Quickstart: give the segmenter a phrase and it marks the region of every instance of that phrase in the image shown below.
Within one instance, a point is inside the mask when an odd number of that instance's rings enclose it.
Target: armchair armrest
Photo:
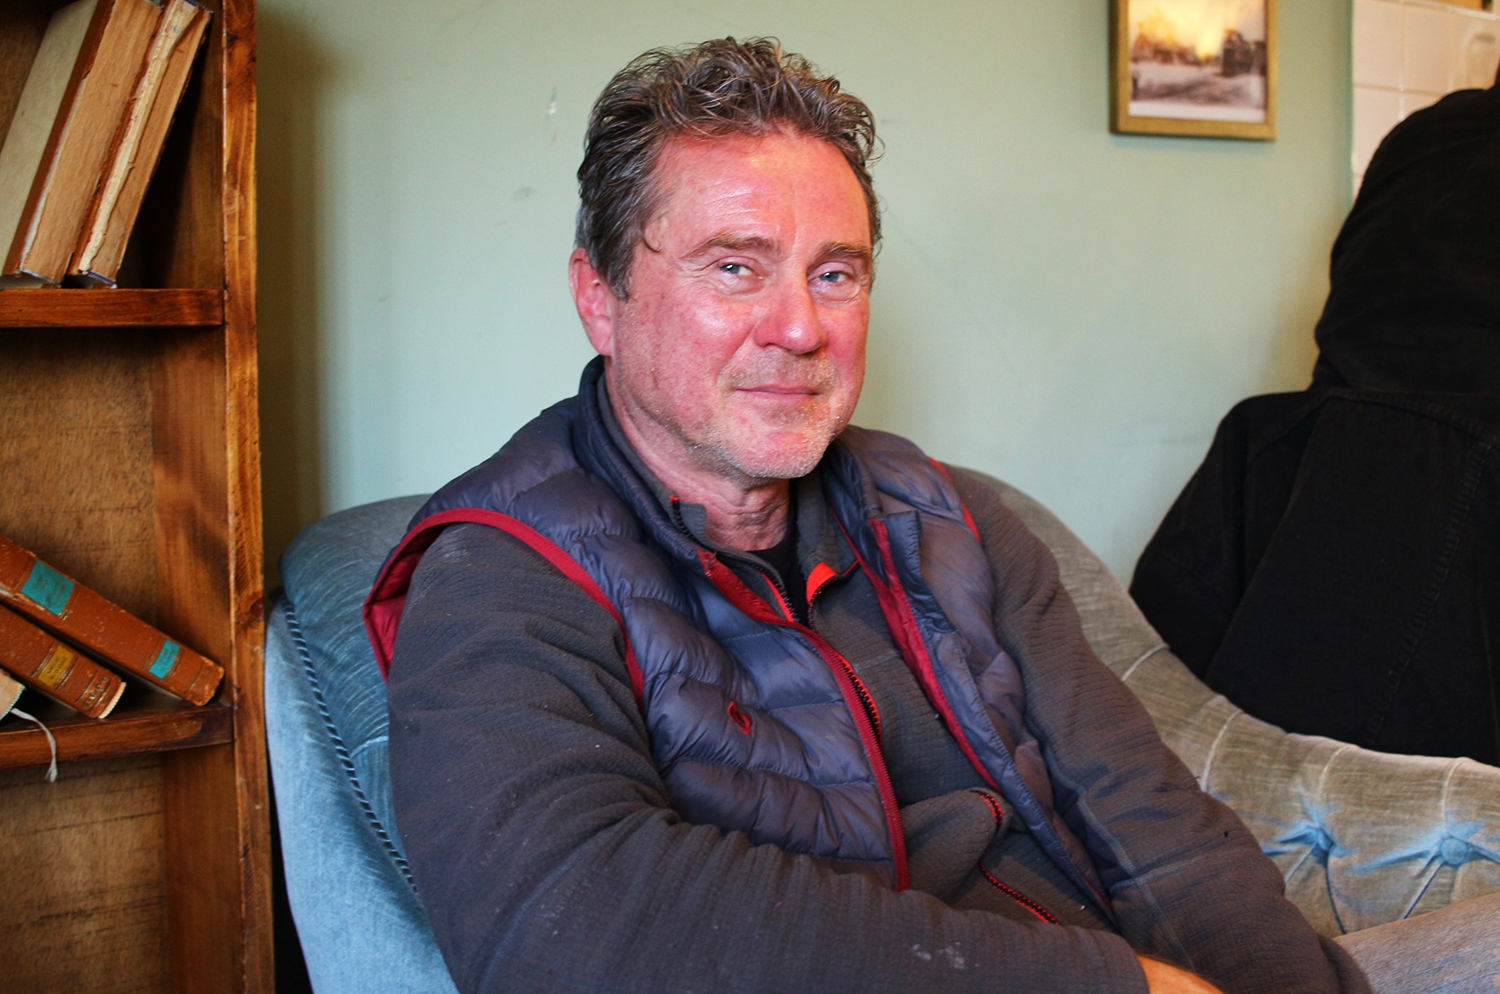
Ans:
[[[1453,903],[1500,890],[1500,769],[1469,760],[1397,755],[1372,751],[1323,737],[1292,734],[1250,716],[1202,683],[1172,654],[1107,568],[1048,509],[1015,488],[993,480],[1003,499],[1053,551],[1092,648],[1145,704],[1165,742],[1181,757],[1208,793],[1232,807],[1287,879],[1287,895],[1322,935],[1334,936],[1429,912]]]

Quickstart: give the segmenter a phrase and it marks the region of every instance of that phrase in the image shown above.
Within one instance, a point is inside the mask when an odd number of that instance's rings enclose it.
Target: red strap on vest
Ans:
[[[586,570],[553,541],[514,517],[483,508],[463,507],[440,512],[425,518],[410,530],[389,558],[376,579],[362,609],[365,626],[382,676],[388,678],[394,646],[411,579],[421,558],[445,528],[452,524],[473,523],[494,527],[524,542],[580,587],[609,612],[619,626],[624,640],[626,666],[637,703],[644,715],[644,680],[620,612]]]

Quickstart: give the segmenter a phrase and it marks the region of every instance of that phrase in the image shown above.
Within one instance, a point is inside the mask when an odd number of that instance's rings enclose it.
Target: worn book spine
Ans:
[[[68,271],[83,222],[106,167],[108,155],[145,62],[146,52],[162,13],[150,0],[98,0],[87,34],[75,64],[5,263],[3,274],[59,284]]]
[[[48,566],[21,546],[0,535],[0,601],[39,624],[134,675],[192,704],[202,705],[211,699],[224,673],[217,664],[173,640],[84,585]]]
[[[14,706],[22,693],[23,685],[3,671],[0,671],[0,718],[4,718]]]
[[[90,717],[103,718],[111,712],[123,692],[124,684],[120,678],[13,611],[0,608],[0,665],[27,686]]]
[[[49,138],[89,31],[97,0],[77,0],[53,13],[31,66],[0,151],[0,267],[10,256],[13,243],[30,236],[22,224],[25,209],[44,160]],[[5,269],[0,272],[0,287],[41,285],[44,281]]]
[[[112,152],[109,165],[86,218],[69,274],[89,282],[114,286],[123,255],[151,177],[154,172],[178,106],[185,91],[197,53],[207,33],[211,12],[190,0],[168,0]]]

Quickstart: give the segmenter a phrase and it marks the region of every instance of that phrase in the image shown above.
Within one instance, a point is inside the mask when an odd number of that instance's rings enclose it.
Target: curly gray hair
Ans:
[[[866,197],[873,248],[880,238],[879,210],[868,168],[878,155],[874,119],[865,103],[841,90],[838,80],[821,74],[802,56],[783,52],[775,38],[754,38],[742,42],[730,37],[674,49],[653,49],[634,59],[611,80],[594,105],[586,135],[585,155],[578,172],[581,203],[577,218],[575,242],[618,298],[628,298],[630,265],[645,224],[661,205],[652,180],[653,169],[665,141],[673,136],[714,137],[733,135],[760,136],[780,130],[829,142],[845,156]]]

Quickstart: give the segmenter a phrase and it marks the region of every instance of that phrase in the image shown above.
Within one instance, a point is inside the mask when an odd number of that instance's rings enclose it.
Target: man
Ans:
[[[875,135],[868,109],[772,42],[727,40],[642,56],[615,78],[596,104],[579,181],[583,199],[569,281],[585,330],[598,353],[576,397],[555,406],[427,504],[377,582],[369,610],[378,652],[390,654],[391,766],[402,839],[449,970],[463,991],[1367,991],[1364,976],[1339,947],[1321,941],[1281,895],[1281,878],[1233,813],[1199,791],[1131,695],[1090,653],[1051,557],[978,475],[934,464],[904,439],[847,427],[860,391],[879,216],[867,169]]]

